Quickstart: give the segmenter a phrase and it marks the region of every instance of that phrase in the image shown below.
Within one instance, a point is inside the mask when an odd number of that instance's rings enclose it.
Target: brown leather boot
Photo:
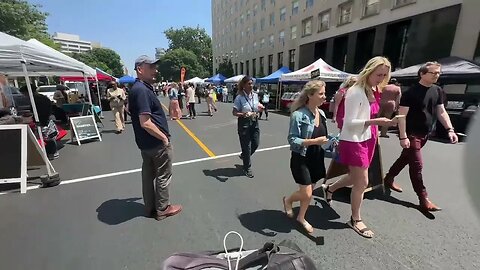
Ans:
[[[156,219],[159,221],[171,216],[173,216],[181,212],[182,210],[182,206],[180,205],[168,205],[168,206],[165,210],[161,211],[157,211]]]
[[[400,193],[404,191],[403,190],[399,185],[394,182],[394,178],[387,175],[384,179],[384,186],[389,189]]]
[[[420,205],[419,205],[421,210],[433,212],[437,211],[441,211],[442,209],[434,204],[429,199],[425,197],[426,198],[421,198],[419,199],[420,203]]]

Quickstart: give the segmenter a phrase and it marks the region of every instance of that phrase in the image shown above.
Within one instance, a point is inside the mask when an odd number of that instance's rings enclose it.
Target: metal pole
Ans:
[[[26,61],[22,59],[21,65],[22,63],[22,68],[23,70],[29,97],[31,103],[34,116],[34,119],[41,144],[42,154],[42,156],[46,164],[47,171],[49,176],[51,176],[54,173],[56,173],[54,168],[49,166],[47,160],[48,162],[48,158],[46,152],[45,145],[40,125],[40,123],[36,106],[33,96],[33,92],[31,87],[31,83],[28,74],[26,66]]]
[[[87,77],[86,76],[84,72],[83,71],[83,75],[87,91],[87,95],[88,95],[89,102],[92,106],[91,107],[92,115],[94,115],[95,114],[94,105],[92,102],[92,100],[89,86]]]
[[[101,101],[100,89],[99,84],[98,77],[96,74],[95,77],[97,88],[98,101],[100,108],[101,112],[100,110],[100,115],[103,119],[103,109]]]

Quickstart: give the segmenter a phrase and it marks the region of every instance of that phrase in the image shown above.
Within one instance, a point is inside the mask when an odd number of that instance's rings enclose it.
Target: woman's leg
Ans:
[[[121,130],[123,131],[125,128],[125,118],[124,116],[125,110],[124,106],[120,106],[122,107],[119,107],[119,115],[121,123]]]
[[[361,210],[360,210],[363,199],[364,192],[368,185],[368,168],[365,168],[349,166],[351,176],[353,185],[351,193],[351,209],[352,213],[351,217],[352,221],[351,224],[358,233],[366,237],[373,237],[373,232],[369,230],[363,230],[367,228],[361,218]]]
[[[300,208],[299,212],[297,216],[297,220],[302,224],[309,233],[313,232],[313,228],[311,226],[305,219],[306,210],[307,211],[311,201],[313,188],[314,185],[299,185],[299,190],[295,192],[289,197],[285,199],[286,210],[292,209],[292,203],[295,202],[300,201]]]

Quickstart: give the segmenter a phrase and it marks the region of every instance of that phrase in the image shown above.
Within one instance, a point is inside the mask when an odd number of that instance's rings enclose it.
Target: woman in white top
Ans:
[[[186,90],[186,100],[188,104],[189,113],[190,119],[195,119],[196,117],[195,105],[196,101],[195,96],[195,91],[191,82],[188,86],[188,87]]]
[[[122,132],[125,128],[124,109],[124,105],[126,98],[125,91],[121,88],[117,87],[117,83],[114,81],[110,82],[111,87],[107,91],[107,97],[110,103],[111,109],[114,115],[117,134]]]
[[[321,185],[324,190],[325,200],[330,203],[333,192],[340,188],[348,186],[352,186],[351,195],[351,208],[352,212],[350,220],[347,224],[359,234],[364,237],[369,238],[373,237],[373,232],[365,226],[361,218],[360,209],[364,192],[368,185],[368,169],[372,160],[377,143],[378,131],[377,125],[384,126],[394,126],[395,122],[387,118],[377,118],[377,114],[379,110],[380,91],[388,82],[390,78],[391,66],[390,62],[385,57],[375,57],[370,59],[358,76],[358,80],[352,87],[348,89],[345,95],[345,113],[343,127],[340,134],[339,153],[339,162],[348,166],[349,172],[347,176],[331,185]]]

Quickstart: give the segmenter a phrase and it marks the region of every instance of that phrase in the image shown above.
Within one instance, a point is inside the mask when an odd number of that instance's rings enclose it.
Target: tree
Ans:
[[[113,72],[112,71],[104,62],[100,61],[89,51],[90,52],[78,53],[72,53],[70,56],[75,59],[93,68],[99,68],[104,71],[108,73],[114,75],[112,74]]]
[[[124,74],[123,65],[122,65],[120,56],[113,50],[108,48],[94,48],[89,52],[97,61],[102,62],[106,65],[111,72],[112,73],[109,73],[115,77],[122,77]],[[97,66],[99,68],[103,70],[101,67]]]
[[[176,29],[170,28],[164,32],[165,36],[169,41],[169,50],[172,50],[182,48],[190,51],[194,53],[198,58],[198,60],[203,69],[208,72],[207,76],[210,75],[213,69],[212,43],[210,36],[206,32],[204,28],[200,28],[197,26],[196,28],[188,27],[184,27],[180,29]]]
[[[219,65],[218,70],[217,68],[217,73],[221,73],[223,75],[228,78],[232,77],[235,75],[234,72],[233,65],[230,59],[224,58],[222,62]]]
[[[47,31],[47,27],[46,20],[48,13],[40,11],[41,5],[33,5],[24,0],[2,0],[0,3],[0,31],[24,40],[34,38],[47,45],[55,49],[60,49],[60,45],[54,43]]]
[[[164,79],[169,80],[180,81],[180,71],[182,67],[186,67],[186,76],[191,77],[196,77],[194,76],[202,77],[206,76],[206,72],[203,69],[199,62],[197,57],[194,52],[187,50],[183,48],[176,48],[178,49],[168,50],[166,53],[160,60],[158,64],[159,77],[163,77]]]

